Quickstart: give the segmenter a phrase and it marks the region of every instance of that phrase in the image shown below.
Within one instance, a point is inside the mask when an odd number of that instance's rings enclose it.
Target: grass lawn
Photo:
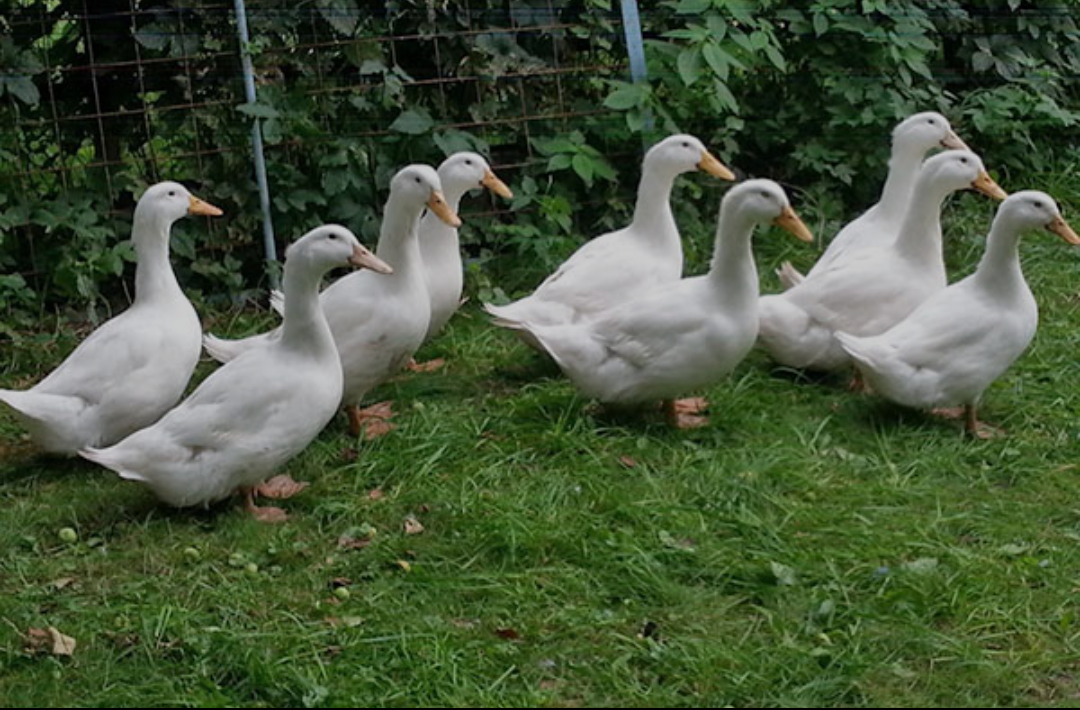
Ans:
[[[657,413],[615,417],[594,411],[555,370],[469,306],[420,357],[446,356],[449,365],[436,373],[406,374],[376,393],[395,402],[397,430],[370,443],[351,439],[339,417],[286,471],[313,486],[285,504],[293,519],[280,527],[250,520],[236,499],[206,511],[174,511],[158,505],[148,491],[88,463],[36,455],[7,410],[0,411],[0,699],[3,705],[707,705],[1076,706],[1080,701],[1080,530],[1078,254],[1049,234],[1031,234],[1023,246],[1024,266],[1042,307],[1042,324],[1033,348],[989,392],[981,415],[1010,434],[987,443],[963,437],[958,426],[846,391],[842,377],[803,381],[756,354],[710,391],[712,426],[691,432],[672,432]],[[4,344],[0,385],[25,387],[58,362],[76,340],[49,332]],[[974,268],[993,208],[965,196],[947,232],[953,277]],[[26,629],[53,626],[79,642],[71,659],[23,651]],[[767,268],[792,255],[806,268],[815,254],[775,234],[759,238],[763,284],[777,288]],[[238,334],[261,322],[249,315],[208,319],[214,331]],[[376,532],[366,548],[343,549],[341,536],[361,537],[370,525]],[[425,529],[407,536],[402,526],[412,515]],[[78,531],[76,543],[58,538],[64,526]]]

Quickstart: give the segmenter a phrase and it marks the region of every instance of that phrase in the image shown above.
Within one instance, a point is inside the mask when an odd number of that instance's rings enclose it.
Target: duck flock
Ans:
[[[691,135],[673,135],[651,147],[644,158],[633,219],[626,228],[597,237],[581,247],[527,297],[504,305],[484,304],[494,322],[553,360],[583,394],[613,407],[661,404],[673,427],[705,426],[701,399],[678,399],[727,375],[757,345],[784,366],[822,371],[855,370],[854,384],[895,402],[964,419],[966,432],[983,438],[998,432],[975,416],[981,393],[1025,351],[1037,329],[1038,309],[1021,271],[1017,248],[1021,233],[1042,228],[1080,245],[1051,196],[1037,190],[1005,194],[940,113],[928,112],[912,115],[894,128],[888,174],[879,202],[840,231],[805,276],[786,263],[778,270],[784,292],[762,296],[751,246],[756,227],[774,224],[807,243],[813,239],[778,183],[764,179],[746,179],[728,190],[721,201],[713,257],[707,274],[684,278],[681,240],[671,209],[671,192],[678,175],[698,170],[731,182],[736,176]],[[357,435],[364,416],[360,407],[371,390],[407,366],[422,343],[436,336],[461,304],[463,277],[456,208],[467,191],[483,187],[506,199],[513,194],[476,152],[451,154],[438,168],[410,164],[393,177],[374,254],[343,226],[328,223],[307,233],[287,248],[282,291],[271,298],[283,321],[272,331],[234,341],[203,334],[198,316],[172,272],[168,254],[171,225],[187,215],[219,216],[222,212],[170,181],[147,188],[136,206],[131,236],[138,256],[132,306],[97,329],[54,371],[28,391],[0,390],[0,397],[45,452],[80,456],[145,485],[172,507],[205,506],[240,492],[254,517],[272,523],[288,518],[281,508],[256,505],[256,496],[287,497],[304,488],[286,477],[266,483],[289,459],[303,451],[343,406]],[[976,272],[948,286],[942,252],[941,209],[950,193],[970,188],[1000,202]],[[223,365],[182,399],[203,348]],[[323,275],[342,265],[357,268],[320,292]]]

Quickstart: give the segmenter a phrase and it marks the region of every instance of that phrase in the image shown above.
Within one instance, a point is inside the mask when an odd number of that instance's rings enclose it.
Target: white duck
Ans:
[[[838,339],[874,390],[889,399],[906,406],[929,408],[962,406],[968,433],[982,437],[990,435],[990,430],[978,421],[975,409],[984,391],[1024,352],[1035,334],[1038,318],[1038,307],[1023,276],[1017,249],[1022,232],[1042,227],[1059,235],[1072,245],[1080,244],[1080,239],[1062,218],[1053,198],[1042,192],[1026,191],[1013,194],[1000,205],[987,241],[985,253],[974,274],[934,294],[898,324],[882,334],[864,338],[837,332]]]
[[[147,189],[136,205],[131,233],[137,257],[134,300],[130,308],[103,324],[78,346],[59,367],[28,391],[0,390],[0,400],[9,405],[37,443],[48,452],[73,455],[82,447],[111,444],[158,419],[179,401],[198,361],[201,326],[198,316],[178,284],[169,261],[169,242],[172,223],[187,215],[219,216],[223,212],[191,195],[181,184],[165,181]]]
[[[425,282],[431,306],[431,316],[425,339],[425,343],[439,333],[461,304],[464,273],[457,228],[448,224],[440,217],[431,212],[425,212],[419,223],[419,242]],[[471,190],[485,187],[504,199],[513,199],[513,193],[507,185],[496,176],[485,159],[477,153],[464,151],[452,154],[441,163],[437,170],[446,202],[453,212],[457,213],[462,197]],[[282,299],[276,290],[271,297],[271,306],[281,314]],[[383,253],[383,243],[381,238],[375,253]]]
[[[751,237],[756,225],[774,223],[805,241],[813,241],[810,232],[793,211],[782,188],[770,180],[750,180],[734,186],[722,200],[711,268],[707,275],[683,279],[636,296],[625,296],[620,304],[588,320],[556,325],[518,321],[515,326],[532,334],[583,394],[609,404],[626,405],[664,399],[666,412],[676,426],[697,425],[703,422],[681,418],[672,397],[711,383],[733,370],[751,349],[757,336],[759,282],[751,248]]]
[[[582,246],[529,296],[503,306],[485,304],[485,310],[495,317],[496,324],[514,328],[516,322],[527,322],[532,325],[551,325],[576,322],[610,308],[631,296],[658,285],[676,282],[682,274],[683,255],[680,237],[670,206],[670,196],[675,179],[681,174],[699,169],[726,180],[735,180],[734,174],[714,157],[697,138],[687,135],[674,135],[653,146],[645,155],[633,219],[629,227],[599,236]]]
[[[460,306],[463,288],[463,267],[457,228],[448,224],[438,216],[428,211],[420,220],[419,241],[425,282],[431,306],[431,316],[425,339],[429,340],[439,333]],[[480,187],[487,188],[502,198],[513,199],[513,193],[493,172],[484,157],[472,152],[459,152],[450,156],[440,164],[437,170],[446,201],[452,211],[457,213],[460,201],[466,192]],[[381,239],[378,249],[380,254],[383,247]]]
[[[146,484],[164,502],[175,507],[206,506],[241,490],[251,513],[264,522],[278,522],[287,518],[280,508],[255,506],[253,488],[288,460],[303,450],[332,418],[341,400],[343,377],[337,351],[317,295],[321,278],[330,269],[351,264],[390,274],[390,267],[362,247],[350,231],[338,225],[327,225],[308,232],[287,250],[284,272],[285,312],[282,335],[264,348],[252,348],[210,375],[187,399],[152,426],[135,433],[110,448],[83,448],[81,456],[117,472],[121,477]]]
[[[940,219],[941,207],[947,196],[960,189],[973,188],[996,199],[1007,196],[985,171],[978,156],[968,151],[947,151],[927,159],[919,174],[909,208],[897,237],[887,249],[866,250],[836,263],[784,293],[761,297],[759,342],[777,362],[790,367],[824,370],[840,369],[851,361],[832,334],[837,330],[860,336],[876,335],[895,325],[926,299],[946,286]]]
[[[322,292],[320,300],[338,348],[344,373],[344,404],[349,415],[351,429],[355,435],[360,429],[358,405],[366,393],[400,370],[422,343],[430,321],[430,304],[425,284],[418,242],[418,225],[422,211],[427,208],[453,227],[460,226],[460,221],[443,196],[439,179],[434,169],[425,165],[410,165],[397,173],[392,180],[381,227],[379,257],[394,268],[393,275],[387,276],[365,271],[350,274],[336,281]],[[280,337],[281,327],[270,332],[239,340],[222,340],[208,334],[204,339],[204,346],[214,359],[224,362],[249,349],[262,346]]]
[[[819,273],[835,263],[864,249],[878,249],[888,247],[898,233],[912,197],[917,176],[926,153],[935,148],[968,150],[967,146],[953,130],[945,117],[935,112],[923,112],[912,115],[897,125],[893,130],[891,155],[888,166],[888,174],[878,202],[839,231],[807,276]],[[806,278],[786,261],[777,272],[784,287],[789,289]]]

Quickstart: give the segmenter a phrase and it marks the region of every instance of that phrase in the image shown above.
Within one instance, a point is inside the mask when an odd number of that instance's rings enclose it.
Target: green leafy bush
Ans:
[[[407,161],[436,162],[453,150],[478,149],[502,167],[517,195],[509,211],[490,196],[463,211],[498,212],[467,221],[463,233],[473,288],[498,298],[533,283],[587,236],[622,225],[630,214],[642,147],[672,130],[693,132],[744,174],[770,176],[802,189],[798,199],[832,222],[871,202],[883,176],[891,125],[909,112],[934,108],[946,113],[992,168],[1019,177],[1076,162],[1080,37],[1070,4],[1053,2],[821,0],[798,4],[773,0],[673,0],[641,4],[649,67],[648,83],[628,84],[618,5],[608,0],[445,0],[396,0],[373,9],[354,0],[252,2],[249,20],[259,93],[257,105],[243,101],[232,9],[219,3],[144,1],[133,17],[129,0],[100,0],[88,19],[79,0],[18,0],[0,21],[0,274],[1,305],[13,319],[37,308],[76,305],[92,309],[122,296],[130,213],[136,194],[160,178],[180,179],[228,213],[223,220],[179,223],[174,236],[175,261],[186,289],[209,300],[235,297],[264,287],[260,216],[248,145],[252,119],[260,119],[267,150],[275,228],[280,245],[322,221],[343,222],[372,244],[388,178]],[[717,200],[716,184],[694,178],[682,181],[675,197],[691,264],[707,259]]]

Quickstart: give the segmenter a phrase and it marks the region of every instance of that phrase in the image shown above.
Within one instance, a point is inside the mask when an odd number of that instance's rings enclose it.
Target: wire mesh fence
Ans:
[[[487,196],[464,205],[465,241],[475,264],[493,249],[539,271],[553,264],[583,237],[619,226],[629,212],[642,142],[675,130],[693,132],[742,171],[813,191],[823,213],[838,214],[868,205],[887,160],[889,130],[903,115],[931,108],[946,112],[968,141],[1006,170],[1040,170],[1074,158],[1080,121],[1080,18],[1073,2],[1002,3],[991,0],[787,3],[782,0],[674,0],[640,4],[649,58],[649,82],[616,85],[630,74],[620,3],[615,0],[250,0],[247,7],[258,102],[245,99],[234,3],[230,0],[0,0],[0,142],[0,300],[18,298],[27,304],[95,301],[100,283],[115,282],[131,252],[124,240],[135,195],[157,179],[178,179],[226,210],[227,218],[174,227],[175,262],[187,289],[232,294],[256,284],[262,275],[261,212],[253,175],[250,126],[258,118],[265,139],[273,222],[281,245],[320,221],[343,222],[370,244],[376,237],[385,185],[394,171],[409,162],[437,163],[449,152],[470,148],[486,154],[519,195],[511,204]],[[674,206],[682,223],[705,226],[715,218],[716,194],[686,179]],[[712,242],[707,227],[683,233],[689,264],[705,261]]]
[[[575,0],[512,3],[483,0],[380,3],[253,1],[247,8],[259,104],[245,107],[234,4],[212,0],[18,0],[2,21],[9,84],[0,109],[3,128],[0,194],[33,194],[97,207],[105,203],[112,217],[122,218],[143,186],[162,179],[182,180],[220,201],[233,216],[231,222],[209,221],[197,257],[190,238],[181,234],[176,250],[192,259],[195,271],[238,271],[238,254],[257,232],[258,211],[250,162],[249,128],[252,117],[262,120],[274,217],[283,241],[294,235],[313,214],[349,224],[370,240],[377,226],[378,188],[406,161],[438,162],[447,151],[472,147],[488,153],[495,170],[511,173],[538,161],[533,138],[571,130],[576,120],[611,113],[611,121],[623,119],[602,106],[607,78],[627,73],[618,11]],[[50,229],[31,209],[7,211],[8,250],[28,280],[42,275],[40,241]],[[490,201],[472,209],[496,217],[510,206]]]

